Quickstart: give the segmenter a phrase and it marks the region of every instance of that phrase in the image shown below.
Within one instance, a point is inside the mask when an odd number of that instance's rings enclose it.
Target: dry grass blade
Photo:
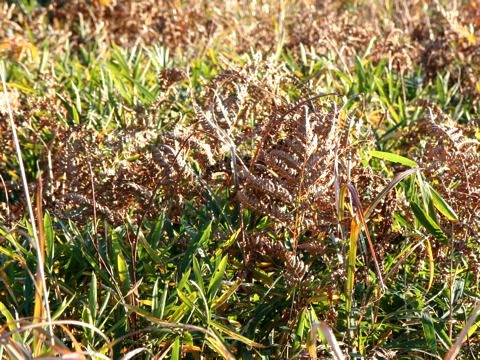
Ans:
[[[8,193],[9,194],[7,186],[3,178],[0,173],[0,180],[4,189],[5,194],[6,206],[6,210],[7,218],[10,214],[10,210],[9,197]]]
[[[51,319],[47,288],[46,284],[43,259],[44,259],[43,248],[37,235],[37,233],[33,208],[31,203],[29,190],[20,145],[13,116],[9,98],[7,92],[7,88],[5,79],[6,75],[6,67],[2,61],[0,73],[4,95],[6,99],[7,109],[11,125],[12,133],[18,160],[21,175],[25,198],[27,204],[34,240],[31,245],[35,248],[38,262],[37,267],[37,282],[40,286],[36,286],[37,294],[40,300],[44,299],[42,306],[44,307],[48,324],[51,339],[53,340],[53,329],[51,324],[52,320]]]
[[[364,213],[365,220],[366,218],[367,220],[375,207],[385,195],[385,194],[406,177],[416,172],[421,170],[421,168],[413,168],[404,171],[396,175],[395,176],[392,180],[380,193],[375,199],[367,208]]]
[[[321,322],[315,323],[313,325],[313,332],[315,337],[317,330],[319,327],[324,337],[332,349],[334,357],[337,360],[344,360],[345,358],[343,352],[342,352],[333,332],[327,323],[323,321],[319,321]]]
[[[85,359],[85,358],[84,354],[74,353],[70,353],[72,354],[67,354],[58,356],[50,357],[43,357],[40,359],[45,360],[59,360],[57,359],[64,360],[81,360]],[[109,358],[101,354],[96,353],[98,354],[95,354],[96,358],[101,359],[109,359]]]
[[[151,355],[153,355],[150,350],[144,347],[141,347],[130,351],[123,356],[122,359],[123,360],[128,360],[133,358],[137,355],[142,352],[146,352],[150,354]]]
[[[100,353],[84,352],[86,351],[78,352],[80,344],[74,339],[72,334],[65,325],[71,325],[91,329],[96,333],[104,340],[106,344],[110,344],[110,340],[104,333],[94,326],[84,322],[73,320],[59,320],[44,322],[31,323],[23,324],[24,320],[21,319],[14,321],[20,324],[19,327],[11,331],[0,331],[0,346],[4,346],[8,349],[12,349],[12,345],[16,345],[17,351],[20,351],[26,354],[30,353],[25,348],[21,347],[18,350],[18,343],[16,344],[12,339],[14,335],[24,332],[28,332],[32,330],[41,334],[35,336],[35,339],[39,340],[39,343],[44,343],[48,333],[42,329],[47,326],[53,330],[53,326],[57,325],[61,327],[65,330],[67,335],[72,341],[76,350],[75,352],[65,352],[65,347],[55,335],[47,339],[50,341],[50,345],[55,353],[57,353],[61,356],[52,357],[50,358],[61,359],[85,359],[85,355],[93,355],[97,358],[104,359],[108,359],[110,358]],[[14,359],[21,359],[19,358],[31,359],[31,356],[21,357],[16,356]],[[49,358],[47,357],[42,357],[42,359]]]
[[[464,327],[458,336],[455,342],[447,354],[444,358],[444,360],[451,360],[455,359],[459,352],[461,348],[463,343],[467,337],[468,332],[474,323],[480,311],[480,306],[477,306],[472,313],[466,323]]]

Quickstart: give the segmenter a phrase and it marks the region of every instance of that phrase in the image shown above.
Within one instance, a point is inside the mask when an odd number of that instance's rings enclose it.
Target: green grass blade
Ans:
[[[159,303],[159,297],[158,299],[159,291],[159,283],[160,279],[158,278],[157,278],[154,284],[152,292],[152,296],[151,311],[152,315],[156,317],[160,317],[159,314],[160,310]]]
[[[94,272],[92,272],[92,273],[89,296],[89,301],[88,305],[94,322],[96,321],[97,315],[98,304],[97,301],[97,280],[96,276]]]
[[[196,257],[194,255],[193,260],[193,269],[195,278],[197,283],[199,287],[201,292],[205,293],[205,288],[202,275],[201,266],[198,261]]]
[[[220,263],[216,269],[214,274],[211,279],[208,288],[208,298],[209,296],[210,302],[214,298],[217,291],[224,275],[227,264],[228,257],[229,256],[225,255],[220,262]]]
[[[8,324],[8,329],[13,332],[14,331],[19,328],[18,324],[15,320],[15,318],[8,309],[1,301],[0,303],[0,314],[4,316],[6,320],[5,324],[3,325]],[[13,339],[18,342],[22,342],[19,334],[15,332],[12,336]]]
[[[46,267],[51,271],[53,266],[54,258],[54,252],[55,248],[54,246],[55,232],[54,232],[51,218],[47,211],[45,212],[44,219],[44,231],[45,239],[46,263]]]
[[[393,162],[398,163],[414,168],[418,168],[418,163],[405,157],[396,154],[380,151],[367,151],[366,153],[374,157]]]
[[[432,197],[430,189],[431,188],[426,181],[424,181],[422,174],[418,173],[416,178],[419,184],[422,200],[424,205],[424,209],[428,210],[426,212],[434,222],[438,224],[438,220],[434,205],[432,199]]]
[[[427,345],[429,349],[433,354],[437,354],[437,346],[436,335],[433,323],[431,316],[427,310],[423,310],[422,313],[421,317],[422,321],[422,325],[426,342]]]
[[[130,288],[130,277],[128,265],[125,259],[125,258],[121,252],[118,252],[116,258],[117,272],[120,285],[123,295],[127,294]]]
[[[184,256],[184,260],[182,262],[180,266],[180,272],[183,273],[190,264],[192,260],[194,254],[210,237],[211,232],[212,228],[212,222],[210,222],[201,233],[197,234],[196,238],[191,243],[186,252]]]
[[[437,223],[416,203],[412,201],[410,204],[413,212],[416,218],[420,223],[422,225],[438,240],[444,244],[448,246],[448,240],[446,236]]]
[[[174,341],[174,343],[172,349],[171,360],[179,360],[180,358],[180,337],[177,336]]]
[[[437,191],[435,191],[430,185],[430,188],[433,204],[437,210],[441,213],[448,219],[452,221],[457,221],[459,220],[457,215],[455,212],[445,200],[439,195]]]
[[[159,312],[159,316],[157,316],[161,319],[163,319],[165,313],[166,303],[168,292],[168,282],[166,282],[163,289],[162,296],[160,300],[159,307],[160,311]]]

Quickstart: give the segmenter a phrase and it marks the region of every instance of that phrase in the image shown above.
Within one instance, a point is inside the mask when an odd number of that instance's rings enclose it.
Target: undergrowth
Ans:
[[[22,1],[1,2],[0,37],[1,72],[5,79],[0,100],[0,310],[0,355],[7,359],[59,358],[232,359],[344,359],[475,358],[480,349],[476,318],[478,312],[480,255],[480,136],[478,119],[479,75],[477,63],[478,3],[449,4],[393,1],[384,6],[372,1],[359,2],[261,1],[255,6],[247,2],[62,1]]]

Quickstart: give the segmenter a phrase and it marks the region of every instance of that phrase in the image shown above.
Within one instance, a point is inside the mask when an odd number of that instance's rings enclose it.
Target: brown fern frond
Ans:
[[[93,200],[81,195],[77,194],[68,193],[65,195],[65,199],[71,201],[77,205],[86,205],[89,207],[93,208],[94,204]],[[98,212],[105,215],[110,222],[113,223],[117,220],[121,218],[120,214],[115,214],[107,207],[101,204],[97,203],[95,205]]]
[[[269,216],[274,219],[283,223],[288,223],[288,220],[292,218],[289,214],[279,209],[272,204],[265,204],[258,199],[253,198],[248,196],[241,191],[237,191],[237,196],[240,202],[248,207],[257,211],[261,214]]]
[[[275,181],[268,179],[264,179],[254,175],[247,169],[243,169],[239,171],[240,178],[244,179],[247,183],[247,184],[252,186],[258,190],[264,192],[269,195],[277,199],[284,201],[289,204],[294,204],[294,197],[288,189],[283,180],[277,178]]]

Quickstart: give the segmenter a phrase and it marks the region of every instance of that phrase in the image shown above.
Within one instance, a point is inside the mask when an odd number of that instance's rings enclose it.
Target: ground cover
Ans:
[[[53,358],[289,359],[344,358],[387,359],[436,358],[476,358],[480,345],[477,317],[479,296],[480,212],[479,48],[480,6],[477,2],[417,2],[207,1],[22,1],[0,2],[0,52],[3,81],[0,99],[0,284],[0,354],[7,359]]]

